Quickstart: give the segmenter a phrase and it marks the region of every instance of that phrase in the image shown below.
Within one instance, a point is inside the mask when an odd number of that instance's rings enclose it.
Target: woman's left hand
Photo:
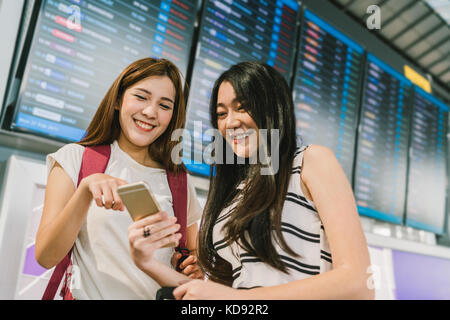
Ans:
[[[176,220],[176,217],[168,217],[167,212],[159,212],[159,213],[146,217],[133,223],[128,229],[128,234],[131,257],[138,268],[145,272],[150,271],[153,263],[154,252],[164,246],[170,243],[176,243],[178,246],[178,242],[181,237],[181,233],[176,233],[180,228],[180,224],[175,224]],[[147,235],[145,230],[149,233]]]
[[[242,295],[244,290],[240,290],[236,289],[217,283],[211,281],[195,280],[191,280],[177,287],[173,292],[175,299],[180,300],[231,300],[246,299]]]
[[[203,279],[204,277],[203,273],[200,268],[198,264],[198,258],[194,255],[189,255],[180,265],[181,272],[185,275],[193,279]],[[179,252],[175,252],[172,257],[172,258],[171,262],[174,267],[176,267],[178,261],[182,256]]]

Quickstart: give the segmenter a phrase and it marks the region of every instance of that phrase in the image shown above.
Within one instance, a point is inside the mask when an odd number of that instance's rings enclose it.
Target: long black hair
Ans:
[[[233,66],[222,74],[216,81],[213,88],[210,103],[210,116],[213,127],[217,129],[217,103],[219,87],[224,82],[230,83],[234,89],[237,99],[252,118],[259,129],[267,129],[268,137],[265,147],[269,157],[279,157],[279,169],[272,174],[266,175],[261,174],[262,163],[250,164],[236,164],[236,155],[234,164],[212,164],[210,186],[199,233],[199,260],[203,270],[211,280],[230,285],[232,284],[231,265],[219,256],[213,244],[213,229],[219,214],[233,203],[237,204],[230,212],[230,216],[224,227],[226,243],[230,244],[236,241],[245,251],[277,269],[288,272],[275,248],[273,238],[287,253],[297,256],[287,245],[281,233],[281,214],[289,183],[294,155],[297,147],[294,108],[293,99],[288,84],[282,75],[269,65],[257,62],[243,62]],[[279,130],[279,142],[274,146],[270,138],[273,130]],[[223,145],[222,155],[227,154],[229,145],[221,135],[215,139],[223,139],[221,145]],[[237,187],[243,182],[246,182],[242,191]]]

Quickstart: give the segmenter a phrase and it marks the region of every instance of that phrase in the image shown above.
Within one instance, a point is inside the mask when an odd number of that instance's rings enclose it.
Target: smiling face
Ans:
[[[169,125],[173,114],[175,98],[175,88],[169,77],[165,76],[152,76],[138,82],[126,90],[123,96],[119,119],[120,121],[121,131],[118,144],[141,148],[146,148],[160,136],[162,135]]]
[[[258,127],[248,112],[247,112],[243,103],[237,100],[235,91],[230,82],[224,81],[220,86],[218,91],[216,112],[217,114],[217,125],[219,130],[226,140],[230,145],[237,156],[248,158],[256,153],[258,146]]]

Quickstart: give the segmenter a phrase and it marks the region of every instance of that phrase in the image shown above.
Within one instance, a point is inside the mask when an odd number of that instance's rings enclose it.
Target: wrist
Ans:
[[[142,271],[148,275],[153,278],[157,273],[158,269],[158,261],[152,258],[153,259],[147,260],[141,264],[137,264],[138,268]]]
[[[264,287],[257,287],[259,288],[247,289],[242,289],[238,290],[239,294],[237,299],[242,300],[261,300],[268,299],[268,297],[263,295],[265,294],[261,291],[264,291]]]
[[[86,178],[88,177],[84,177],[80,182],[77,189],[79,192],[83,197],[87,197],[90,200],[92,200],[92,194],[89,188],[89,185]]]

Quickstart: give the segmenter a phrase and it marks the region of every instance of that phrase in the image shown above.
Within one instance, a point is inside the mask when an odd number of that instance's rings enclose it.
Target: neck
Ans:
[[[149,153],[149,146],[137,146],[130,142],[127,138],[122,135],[119,136],[118,143],[120,149],[127,153],[130,157],[140,164],[148,167],[157,168],[163,168],[163,166],[157,162],[152,159]]]

